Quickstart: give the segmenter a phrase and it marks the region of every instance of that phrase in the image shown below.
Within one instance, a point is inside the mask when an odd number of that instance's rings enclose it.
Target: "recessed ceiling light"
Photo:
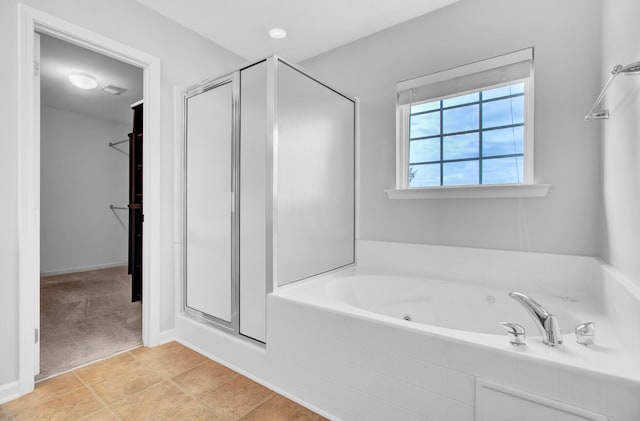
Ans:
[[[269,34],[271,38],[276,39],[282,39],[286,37],[286,32],[284,29],[280,28],[273,28],[269,30]]]
[[[88,74],[82,73],[73,73],[69,75],[69,79],[77,88],[88,90],[95,89],[98,85],[96,78]]]

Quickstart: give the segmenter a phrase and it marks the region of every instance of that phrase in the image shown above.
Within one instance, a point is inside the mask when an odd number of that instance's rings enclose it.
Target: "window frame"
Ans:
[[[529,79],[518,79],[504,83],[485,87],[480,89],[462,92],[442,97],[431,99],[414,104],[409,104],[403,105],[402,118],[402,132],[403,140],[406,144],[406,170],[404,173],[406,180],[406,188],[448,187],[447,185],[433,186],[419,186],[413,187],[409,186],[409,172],[411,166],[409,153],[411,141],[416,139],[410,139],[410,126],[411,116],[417,113],[411,114],[411,107],[423,103],[441,101],[448,99],[501,87],[522,83],[524,87],[522,94],[513,94],[509,96],[502,97],[485,100],[480,99],[477,101],[449,107],[445,107],[420,113],[435,113],[439,111],[441,120],[443,111],[477,104],[481,108],[483,103],[496,101],[519,96],[523,96],[524,102],[523,122],[507,126],[512,127],[520,126],[523,127],[523,178],[521,183],[499,183],[500,185],[507,184],[532,184],[533,177],[532,164],[527,162],[526,157],[528,152],[527,148],[528,144],[533,142],[526,142],[533,133],[528,133],[529,117],[527,114],[528,110],[531,106],[527,104],[529,92]],[[439,161],[433,161],[433,163],[441,162],[440,164],[457,161],[481,161],[484,159],[491,159],[495,158],[494,156],[486,157],[482,155],[481,149],[477,157],[451,160],[445,159],[442,155]],[[466,132],[478,132],[480,139],[482,134],[487,131],[500,129],[496,127],[484,128],[479,125],[477,129],[470,130]],[[440,143],[444,137],[458,134],[460,133],[440,133],[436,135],[428,137],[433,139],[440,138]],[[460,186],[492,185],[479,183],[477,184],[468,184]],[[443,182],[441,168],[441,183]],[[509,128],[506,126],[499,128]]]
[[[436,198],[440,195],[436,191],[447,191],[455,188],[456,193],[440,194],[444,197],[465,197],[464,191],[469,192],[469,197],[523,197],[532,196],[537,197],[546,196],[550,185],[534,185],[534,92],[533,47],[522,50],[405,81],[398,83],[398,99],[402,89],[425,86],[431,83],[447,82],[455,79],[478,74],[527,60],[532,63],[528,77],[514,78],[493,84],[477,86],[472,89],[462,90],[431,98],[421,99],[416,104],[436,101],[517,83],[524,83],[524,123],[523,156],[523,179],[521,183],[487,184],[478,184],[447,186],[425,186],[409,187],[409,162],[411,102],[396,105],[396,189],[387,190],[389,198],[421,198],[420,191],[427,192],[424,198]],[[412,192],[405,195],[400,194],[405,191]]]

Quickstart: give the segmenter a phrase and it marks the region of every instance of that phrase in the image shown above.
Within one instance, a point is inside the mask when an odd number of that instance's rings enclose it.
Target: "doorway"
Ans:
[[[35,379],[42,379],[137,346],[142,343],[141,271],[142,251],[142,116],[143,70],[139,68],[45,34],[36,34],[36,51],[39,39],[39,52],[40,120],[40,370]]]
[[[160,330],[160,287],[156,268],[161,264],[160,244],[157,237],[161,229],[160,175],[161,89],[160,60],[145,52],[49,14],[20,3],[18,7],[19,13],[19,57],[18,64],[19,86],[19,164],[18,181],[20,194],[18,198],[19,221],[18,228],[19,243],[18,338],[18,365],[19,381],[16,388],[16,394],[23,395],[33,390],[40,363],[40,345],[39,340],[40,312],[40,159],[39,106],[36,107],[35,48],[34,39],[37,32],[49,35],[143,69],[144,78],[143,95],[145,102],[143,117],[145,130],[143,182],[145,195],[144,232],[142,239],[144,249],[142,283],[144,294],[142,305],[142,341],[145,346],[154,346],[169,340],[172,332]]]

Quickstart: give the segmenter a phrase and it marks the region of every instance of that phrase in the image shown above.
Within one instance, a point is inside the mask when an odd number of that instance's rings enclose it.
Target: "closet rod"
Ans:
[[[127,207],[123,207],[115,206],[112,204],[108,207],[112,210],[128,210],[129,208]]]
[[[115,142],[109,142],[109,147],[114,147],[114,146],[122,143],[130,141],[128,140],[130,139],[126,139],[124,140],[123,140]]]

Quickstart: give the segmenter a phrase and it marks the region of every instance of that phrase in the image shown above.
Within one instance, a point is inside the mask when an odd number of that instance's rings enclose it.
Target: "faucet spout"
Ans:
[[[548,312],[544,307],[532,298],[524,294],[516,292],[511,292],[507,295],[519,302],[530,315],[543,338],[543,343],[549,346],[557,346],[561,345],[563,340],[562,335],[558,321],[556,317]]]

